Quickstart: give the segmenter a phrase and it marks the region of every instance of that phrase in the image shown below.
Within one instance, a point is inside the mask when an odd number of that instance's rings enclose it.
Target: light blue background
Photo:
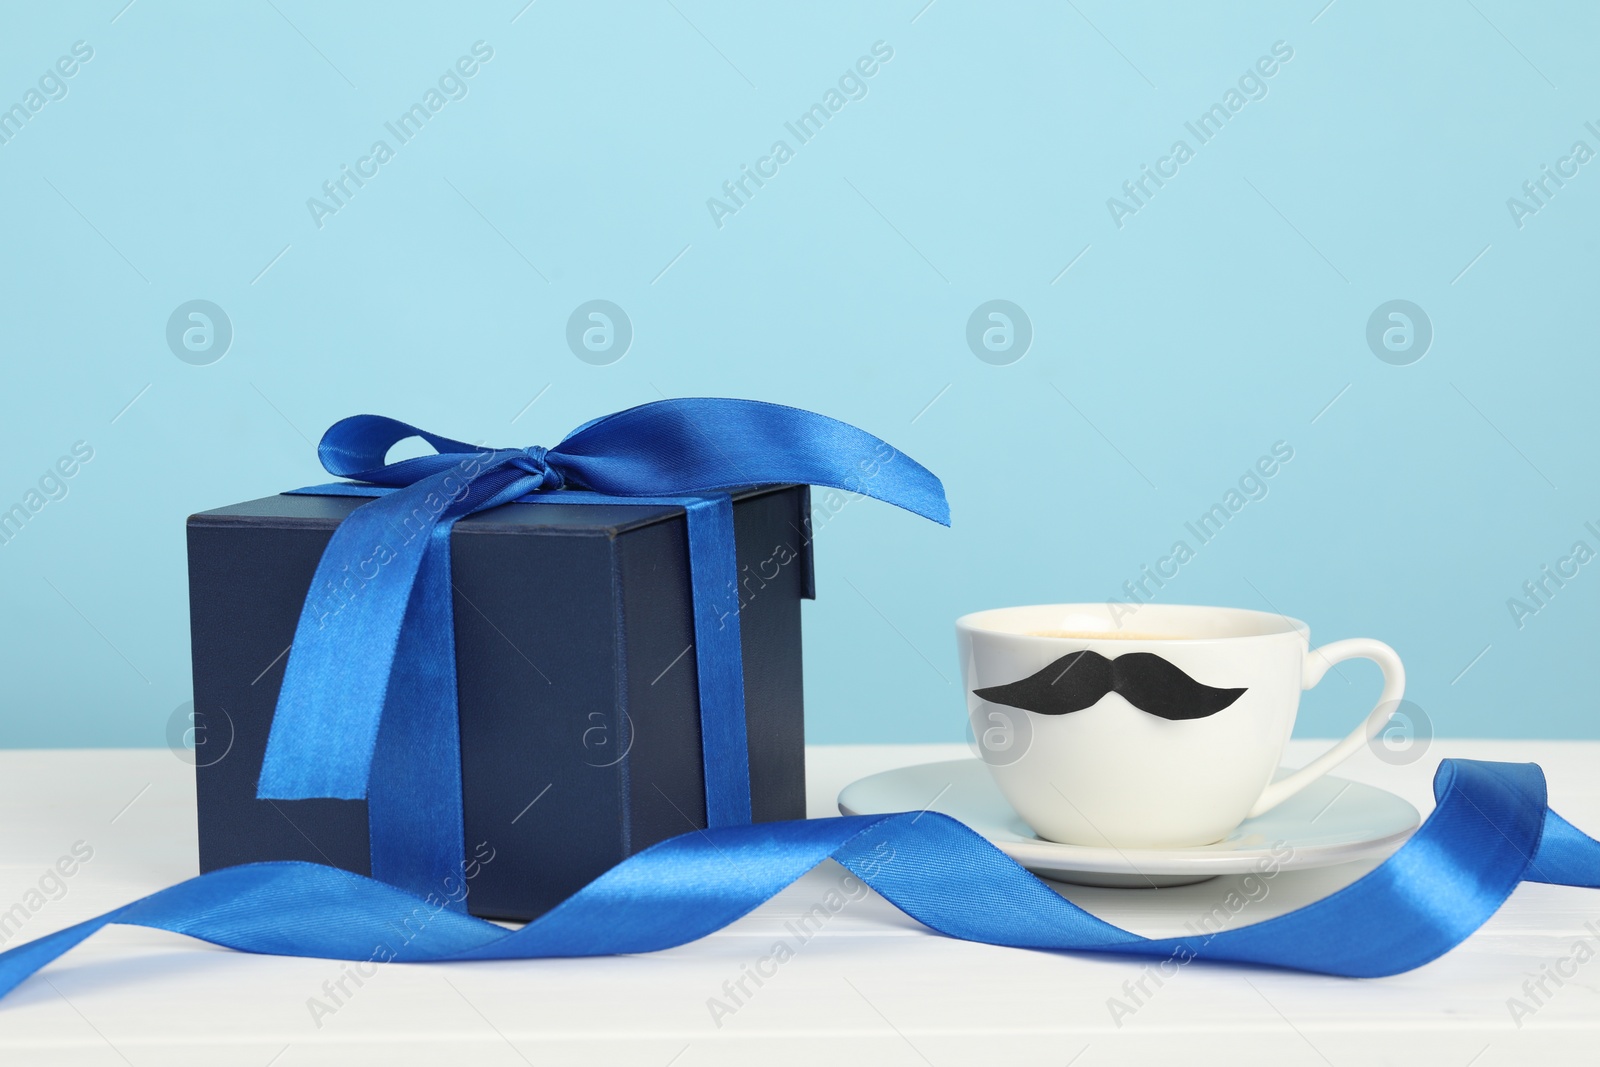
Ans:
[[[950,621],[986,605],[1113,598],[1280,439],[1295,456],[1159,594],[1165,600],[1275,609],[1310,620],[1316,639],[1379,636],[1406,657],[1413,699],[1440,735],[1598,737],[1600,562],[1583,569],[1519,629],[1506,602],[1600,523],[1594,456],[1595,296],[1600,163],[1590,163],[1519,230],[1505,202],[1600,123],[1594,6],[1469,2],[1174,5],[931,3],[758,6],[679,0],[597,5],[555,0],[453,6],[112,1],[8,6],[0,39],[0,106],[9,106],[80,39],[95,55],[0,151],[5,241],[0,260],[0,508],[17,501],[80,438],[96,455],[0,553],[4,697],[0,745],[159,745],[189,686],[183,519],[188,513],[321,480],[312,442],[336,418],[369,410],[496,445],[551,444],[588,417],[668,395],[742,395],[815,408],[881,435],[943,476],[956,520],[950,531],[870,501],[849,505],[818,536],[819,600],[806,608],[808,731],[813,742],[956,740],[965,726]],[[479,39],[494,59],[320,230],[305,205]],[[1120,230],[1105,203],[1176,139],[1278,40],[1295,52],[1253,100]],[[720,230],[705,204],[880,40],[894,58]],[[633,347],[609,367],[579,361],[563,339],[569,313],[595,297],[616,301],[634,323]],[[219,303],[236,332],[226,357],[207,367],[180,362],[164,341],[168,315],[191,298]],[[1380,362],[1364,340],[1371,311],[1397,297],[1424,307],[1436,333],[1430,351],[1408,367]],[[1036,335],[1024,359],[1001,367],[978,360],[964,339],[969,313],[995,297],[1025,308]],[[1376,691],[1376,671],[1357,664],[1307,697],[1299,734],[1343,734]]]

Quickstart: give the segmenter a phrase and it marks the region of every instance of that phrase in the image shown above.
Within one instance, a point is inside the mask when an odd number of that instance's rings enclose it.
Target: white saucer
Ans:
[[[1389,854],[1405,841],[1421,822],[1418,811],[1406,801],[1383,789],[1327,775],[1272,810],[1242,824],[1223,840],[1207,846],[1169,849],[1121,849],[1060,844],[1040,839],[1006,802],[983,763],[975,758],[904,767],[858,780],[840,791],[838,809],[847,816],[930,810],[948,815],[972,828],[1025,868],[1041,876],[1082,885],[1113,887],[1165,887],[1196,883],[1218,875],[1261,871],[1264,864],[1275,863],[1278,870],[1317,868]]]

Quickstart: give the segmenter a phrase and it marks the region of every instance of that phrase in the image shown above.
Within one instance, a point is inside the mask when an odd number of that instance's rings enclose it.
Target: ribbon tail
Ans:
[[[462,874],[465,855],[463,798],[450,557],[450,520],[431,530],[399,637],[368,784],[369,849],[372,877],[399,887],[425,899],[438,899],[454,910],[466,911]]]
[[[377,498],[355,510],[334,532],[319,562],[298,621],[272,723],[258,787],[258,797],[274,799],[334,798],[357,799],[365,797],[392,667],[415,581],[439,513],[418,505],[444,488],[441,474],[404,491]]]

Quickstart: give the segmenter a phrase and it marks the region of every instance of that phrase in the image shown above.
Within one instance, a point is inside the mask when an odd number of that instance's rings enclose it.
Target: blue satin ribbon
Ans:
[[[941,814],[921,812],[722,827],[672,838],[627,859],[540,918],[515,931],[437,906],[387,884],[330,867],[298,862],[252,864],[211,872],[0,954],[0,996],[109,922],[177,932],[242,951],[357,961],[435,962],[607,955],[661,950],[696,940],[743,916],[829,857],[836,860],[895,906],[937,932],[969,941],[1022,948],[1101,952],[1157,959],[1231,961],[1351,977],[1380,977],[1413,969],[1445,953],[1483,925],[1522,880],[1600,889],[1600,844],[1547,808],[1544,773],[1537,765],[1446,759],[1435,776],[1436,809],[1408,842],[1373,871],[1324,899],[1273,919],[1204,936],[1148,939],[1102,921],[1064,899],[963,824]]]
[[[465,515],[515,502],[673,504],[686,509],[708,826],[730,826],[750,822],[750,794],[739,628],[725,621],[737,617],[737,576],[730,488],[801,482],[860,492],[948,525],[948,507],[938,478],[879,439],[847,424],[801,409],[745,400],[694,398],[654,402],[587,422],[552,448],[484,449],[372,414],[347,418],[328,429],[318,454],[328,472],[357,481],[299,491],[375,497],[340,523],[317,566],[293,639],[258,785],[259,798],[366,798],[368,804],[372,876],[423,896],[457,876],[465,856],[449,542],[452,525]],[[437,453],[386,464],[390,447],[412,436],[425,440]]]

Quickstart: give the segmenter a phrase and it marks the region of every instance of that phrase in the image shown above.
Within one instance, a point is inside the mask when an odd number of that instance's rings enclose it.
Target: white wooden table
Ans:
[[[1600,892],[1525,884],[1485,929],[1443,959],[1398,978],[1358,981],[1192,963],[1165,981],[1133,1015],[1114,1021],[1107,1004],[1145,971],[1140,961],[993,948],[937,937],[874,896],[850,902],[730,1016],[715,1021],[707,1003],[789,932],[784,927],[839,883],[843,870],[829,863],[745,919],[696,944],[652,955],[606,959],[385,966],[318,1027],[306,1003],[341,973],[338,962],[251,956],[140,928],[110,927],[0,1001],[0,1064],[166,1065],[463,1064],[632,1064],[652,1067],[766,1063],[979,1064],[1439,1064],[1453,1067],[1596,1062],[1600,1055],[1600,958],[1583,964],[1518,1027],[1507,1002],[1582,942],[1600,950],[1585,921],[1600,927]],[[0,751],[0,916],[8,945],[61,928],[195,873],[192,770],[166,750]],[[1433,769],[1442,755],[1541,762],[1550,777],[1552,806],[1588,830],[1600,829],[1600,742],[1435,741],[1425,757],[1407,767],[1388,767],[1364,750],[1339,773],[1399,791],[1426,813]],[[1068,897],[1109,920],[1150,936],[1179,932],[1237,886],[1227,878],[1174,890],[1061,889]],[[808,756],[812,816],[831,815],[837,790],[856,777],[899,765],[966,755],[960,745],[812,747]],[[1277,875],[1266,898],[1238,913],[1236,923],[1259,921],[1325,894],[1369,869],[1365,865]],[[58,888],[45,872],[75,847],[93,852]],[[1323,742],[1296,742],[1287,762],[1301,762]]]

